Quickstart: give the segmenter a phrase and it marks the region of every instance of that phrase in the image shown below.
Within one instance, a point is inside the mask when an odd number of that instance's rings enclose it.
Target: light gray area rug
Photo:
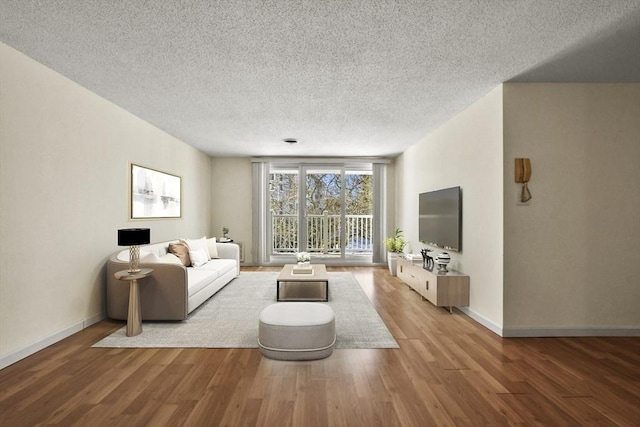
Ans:
[[[279,272],[241,272],[241,275],[226,286],[192,313],[185,322],[143,322],[143,333],[134,337],[126,337],[124,327],[98,342],[92,347],[128,347],[171,348],[182,347],[205,348],[257,348],[258,328],[258,317],[263,308],[276,302],[276,279]],[[347,349],[370,348],[400,348],[376,311],[374,307],[352,274],[347,272],[329,272],[329,300],[328,304],[335,312],[337,337],[336,348]]]

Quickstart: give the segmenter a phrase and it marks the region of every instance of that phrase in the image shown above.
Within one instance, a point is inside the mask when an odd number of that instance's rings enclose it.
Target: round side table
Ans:
[[[126,270],[119,271],[114,274],[116,279],[130,282],[129,289],[129,294],[128,311],[126,333],[128,337],[139,335],[142,331],[141,311],[139,293],[138,280],[150,276],[154,269],[144,268],[139,271],[140,272],[132,273]]]

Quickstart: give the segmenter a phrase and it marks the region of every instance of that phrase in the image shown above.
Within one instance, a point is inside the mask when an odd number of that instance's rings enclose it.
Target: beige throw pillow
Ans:
[[[169,243],[169,252],[173,254],[179,258],[182,264],[186,267],[191,266],[191,261],[189,255],[189,249],[186,244],[182,242],[176,243]]]

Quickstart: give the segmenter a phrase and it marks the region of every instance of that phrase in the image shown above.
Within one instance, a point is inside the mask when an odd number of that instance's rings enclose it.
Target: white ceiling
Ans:
[[[286,0],[214,1],[0,0],[0,40],[189,144],[215,156],[393,156],[405,150],[504,81],[541,81],[640,82],[640,0],[398,0],[394,1]],[[301,142],[291,147],[280,140],[292,136]]]

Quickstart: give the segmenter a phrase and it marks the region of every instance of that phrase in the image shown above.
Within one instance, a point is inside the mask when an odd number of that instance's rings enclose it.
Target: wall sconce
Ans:
[[[528,201],[532,198],[531,192],[529,191],[527,183],[529,182],[531,175],[532,170],[531,167],[531,163],[529,158],[515,158],[515,182],[523,184],[520,197],[520,201],[524,203]]]

